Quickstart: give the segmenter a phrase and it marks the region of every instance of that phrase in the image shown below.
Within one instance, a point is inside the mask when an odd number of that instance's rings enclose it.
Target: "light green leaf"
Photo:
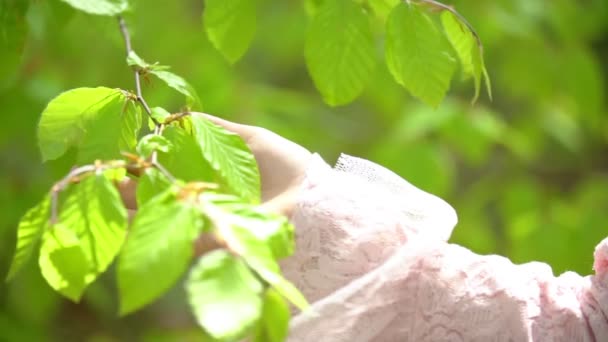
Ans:
[[[260,295],[263,290],[263,285],[249,269],[245,263],[225,250],[215,250],[202,256],[192,270],[186,284],[190,304],[198,322],[210,335],[218,339],[237,340],[245,334],[260,317],[262,310],[262,300]]]
[[[136,149],[139,154],[145,157],[150,156],[154,151],[158,151],[162,152],[169,153],[172,148],[172,144],[164,137],[156,134],[149,134],[141,138],[137,145]]]
[[[476,102],[479,95],[481,79],[485,78],[488,93],[491,99],[491,90],[490,81],[485,68],[483,57],[483,53],[480,44],[475,37],[472,31],[452,13],[448,11],[443,11],[441,15],[442,23],[447,36],[451,44],[459,57],[462,67],[464,75],[473,77],[475,86],[475,94],[472,102]]]
[[[215,171],[219,173],[224,184],[229,188],[231,192],[239,196],[248,202],[257,203],[260,201],[260,177],[256,161],[253,155],[241,137],[235,133],[228,131],[212,122],[201,115],[194,115],[189,118],[192,125],[193,134],[198,143],[204,157]]]
[[[236,249],[252,269],[278,292],[301,310],[307,309],[309,305],[304,297],[298,289],[281,275],[279,266],[273,256],[272,252],[267,244],[263,241],[257,238],[250,229],[238,226],[231,226],[229,232],[223,231],[224,237],[232,248]],[[231,236],[235,236],[236,240],[229,240]]]
[[[139,179],[136,191],[136,197],[139,208],[149,200],[170,187],[171,183],[169,179],[159,171],[155,168],[147,168],[144,173]]]
[[[202,205],[203,211],[209,215],[219,224],[232,226],[245,227],[259,240],[264,242],[271,251],[274,259],[280,259],[288,256],[292,254],[295,248],[294,233],[294,228],[285,217],[265,211],[260,207],[245,203],[237,197],[230,195],[223,195],[210,192],[205,192],[199,199]]]
[[[160,79],[167,84],[167,85],[185,96],[187,101],[188,106],[192,109],[201,109],[201,103],[199,98],[196,92],[192,86],[181,77],[169,71],[163,70],[159,70],[155,68],[150,70],[150,73],[154,75]]]
[[[310,25],[306,40],[305,51],[306,64],[313,80],[326,102],[333,106],[349,103],[360,94],[370,78],[375,67],[375,47],[368,18],[359,5],[350,0],[333,0],[325,2],[317,12]]]
[[[95,279],[95,268],[93,262],[88,258],[76,233],[59,222],[58,224],[53,225],[44,235],[39,258],[39,263],[42,274],[51,287],[73,301],[78,302],[86,286]]]
[[[28,32],[27,22],[25,18],[30,1],[19,0],[7,1],[0,1],[0,51],[2,51],[2,63],[0,63],[0,75],[2,75],[0,82],[0,88],[11,84],[14,80],[19,71],[22,59],[22,55],[25,45]]]
[[[400,0],[368,0],[368,3],[371,8],[378,16],[382,18],[386,18],[394,7],[400,3]]]
[[[185,181],[206,181],[211,182],[215,181],[215,176],[212,168],[203,156],[201,149],[197,140],[184,129],[174,124],[163,129],[163,135],[172,143],[173,147],[171,153],[159,153],[159,160],[160,164],[167,168],[174,176]]]
[[[387,21],[386,54],[386,60],[391,73],[398,83],[402,85],[414,96],[432,106],[436,107],[440,104],[448,89],[456,66],[455,60],[449,53],[450,49],[449,45],[441,33],[430,18],[425,14],[414,4],[401,3],[393,9]]]
[[[263,305],[262,316],[257,327],[254,342],[283,342],[287,337],[289,325],[290,313],[288,304],[285,301],[274,289],[271,288],[266,291]]]
[[[121,300],[120,314],[130,313],[148,304],[157,298],[170,288],[185,271],[193,255],[193,242],[201,230],[202,221],[197,209],[185,203],[178,202],[170,189],[149,200],[141,206],[134,220],[126,242],[119,258],[118,271],[118,284]]]
[[[129,4],[127,0],[61,0],[67,3],[76,9],[83,11],[90,14],[100,15],[113,16],[117,15],[125,11],[129,8]]]
[[[98,275],[105,271],[119,251],[126,234],[127,220],[127,212],[123,205],[119,193],[110,180],[101,174],[88,176],[78,184],[74,185],[67,191],[68,195],[60,206],[59,211],[58,224],[53,225],[49,231],[53,231],[59,226],[61,231],[44,238],[43,245],[46,252],[41,252],[40,263],[43,275],[51,287],[73,300],[78,301],[86,287],[96,279]],[[83,260],[77,264],[70,264],[70,258],[77,257]]]
[[[150,115],[159,122],[164,122],[167,117],[171,115],[168,111],[161,107],[155,107],[151,108],[151,110],[152,114]]]
[[[256,1],[252,0],[206,0],[203,12],[203,23],[209,39],[216,49],[220,51],[223,55],[230,63],[234,63],[242,57],[248,48],[254,36],[256,29]]]
[[[29,259],[44,231],[48,225],[48,221],[50,217],[50,197],[46,196],[41,202],[31,209],[21,218],[17,232],[17,245],[9,271],[6,280],[11,280]]]
[[[138,133],[142,123],[141,110],[123,94],[122,90],[100,87],[96,88],[78,88],[63,93],[51,100],[43,112],[38,128],[38,137],[41,153],[44,161],[56,159],[64,155],[69,147],[78,147],[78,163],[87,163],[97,159],[111,159],[120,157],[120,150],[132,150],[135,146]]]

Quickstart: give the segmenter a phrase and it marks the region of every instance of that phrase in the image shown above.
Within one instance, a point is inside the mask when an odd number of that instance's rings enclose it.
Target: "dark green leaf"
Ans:
[[[129,4],[127,0],[62,0],[70,5],[76,9],[83,11],[90,14],[100,15],[113,16],[117,15],[125,11],[129,8]]]
[[[21,219],[17,233],[17,245],[11,265],[6,280],[11,280],[29,259],[44,231],[47,226],[50,215],[50,197],[46,196],[39,204],[29,210]]]
[[[197,209],[187,204],[178,202],[168,189],[169,194],[161,193],[141,206],[134,220],[126,242],[119,258],[118,271],[118,283],[121,299],[121,314],[129,313],[148,304],[157,298],[170,288],[185,271],[193,255],[193,242],[201,230],[202,221]]]
[[[333,0],[325,2],[317,12],[315,17],[310,24],[305,47],[305,56],[308,69],[316,86],[322,94],[325,101],[331,105],[340,105],[350,102],[360,94],[370,78],[375,66],[375,48],[369,22],[367,17],[359,5],[351,0]]]
[[[289,325],[290,313],[288,304],[274,289],[270,288],[265,293],[261,320],[258,324],[254,341],[257,342],[283,342],[287,337]]]
[[[204,157],[215,171],[219,173],[224,183],[233,193],[238,195],[248,202],[256,203],[260,201],[260,177],[256,161],[253,155],[245,143],[240,136],[221,127],[213,123],[201,115],[195,115],[190,117],[194,136],[198,143]]]
[[[428,104],[436,107],[440,104],[448,89],[456,66],[455,60],[450,54],[449,44],[435,25],[433,21],[414,4],[401,3],[392,10],[387,22],[386,53],[386,60],[393,77],[413,95]]]
[[[262,284],[249,269],[245,263],[228,252],[223,250],[216,250],[202,256],[192,270],[186,285],[190,304],[199,324],[211,335],[216,338],[223,339],[237,340],[247,332],[260,317],[262,310],[262,300],[260,295],[263,290]]]
[[[105,271],[117,254],[122,244],[126,234],[127,220],[127,213],[117,190],[110,180],[101,174],[88,176],[78,184],[71,186],[65,199],[59,209],[58,224],[51,226],[49,235],[43,238],[43,246],[41,250],[40,261],[41,269],[46,280],[53,288],[74,301],[78,301],[86,287],[96,279],[98,275]],[[78,256],[79,261],[70,261]]]
[[[164,137],[156,134],[150,134],[145,136],[138,142],[136,150],[141,156],[147,157],[151,155],[153,151],[158,151],[162,152],[169,153],[172,148],[172,144]]]
[[[252,41],[256,28],[256,1],[248,0],[206,0],[203,14],[203,21],[205,29],[210,40],[217,50],[219,50],[230,63],[234,63],[243,56]]]

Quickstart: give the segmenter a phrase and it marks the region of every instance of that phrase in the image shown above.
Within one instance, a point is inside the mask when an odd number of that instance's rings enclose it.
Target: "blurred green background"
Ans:
[[[201,28],[202,0],[137,0],[127,20],[136,52],[147,60],[168,65],[191,82],[200,95],[206,112],[241,122],[263,126],[297,142],[333,163],[341,152],[370,159],[389,168],[425,190],[443,197],[456,208],[460,220],[451,240],[480,253],[498,253],[518,263],[536,260],[551,263],[556,274],[569,270],[591,274],[593,247],[608,234],[608,116],[606,84],[608,77],[608,3],[604,0],[523,0],[449,1],[474,25],[484,43],[486,64],[493,82],[493,102],[485,95],[472,106],[473,82],[456,79],[445,102],[436,110],[416,101],[393,81],[383,63],[379,63],[373,80],[359,99],[347,106],[332,109],[324,104],[307,74],[302,52],[308,19],[304,1],[259,0],[258,29],[253,45],[242,60],[232,67],[213,49]],[[0,214],[0,277],[4,279],[14,248],[17,222],[26,209],[33,205],[69,165],[62,161],[42,166],[36,144],[36,123],[46,103],[60,92],[77,87],[107,86],[133,89],[133,74],[126,65],[124,47],[115,19],[80,14],[58,0],[1,1],[23,4],[23,15],[8,33],[8,49],[0,48]],[[179,286],[151,307],[122,319],[117,318],[117,299],[112,270],[87,291],[81,304],[73,304],[53,293],[39,274],[37,263],[32,261],[12,283],[0,282],[0,341],[189,341],[199,337]],[[181,96],[158,83],[147,83],[144,90],[148,103],[178,112],[184,101]],[[382,27],[380,20],[374,23],[377,35],[378,59],[383,58]]]

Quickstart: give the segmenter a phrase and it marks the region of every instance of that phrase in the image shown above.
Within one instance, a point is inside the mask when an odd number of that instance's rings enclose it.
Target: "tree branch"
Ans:
[[[140,73],[139,70],[134,70],[135,78],[136,94],[138,102],[140,102],[146,112],[150,118],[156,126],[160,126],[160,122],[157,121],[153,116],[150,108],[147,103],[143,97],[141,89]],[[132,48],[129,31],[124,20],[121,16],[117,16],[120,28],[125,44],[126,52],[128,57],[133,50]]]

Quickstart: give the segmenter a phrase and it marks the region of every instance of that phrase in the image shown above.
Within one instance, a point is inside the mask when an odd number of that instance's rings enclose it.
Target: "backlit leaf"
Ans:
[[[62,0],[70,5],[76,9],[83,11],[90,14],[100,15],[113,16],[117,15],[125,11],[129,8],[129,4],[127,0]]]
[[[321,6],[310,24],[305,47],[306,64],[313,80],[326,102],[331,105],[340,105],[350,102],[360,94],[370,78],[375,66],[375,47],[368,18],[359,5],[350,0],[333,0],[326,2]]]
[[[403,86],[414,96],[432,106],[436,107],[440,104],[448,89],[456,66],[455,60],[450,54],[449,44],[430,18],[415,4],[401,3],[393,9],[387,21],[386,54],[386,59],[389,69],[395,80]]]
[[[263,290],[263,285],[249,269],[245,263],[225,250],[216,250],[203,255],[192,269],[186,285],[190,304],[198,322],[210,335],[218,339],[237,340],[247,332],[260,317],[262,310],[262,300],[260,295]]]
[[[203,21],[205,29],[210,40],[217,50],[219,50],[230,63],[234,63],[243,56],[252,41],[256,28],[256,1],[252,0],[206,0],[203,12]]]

